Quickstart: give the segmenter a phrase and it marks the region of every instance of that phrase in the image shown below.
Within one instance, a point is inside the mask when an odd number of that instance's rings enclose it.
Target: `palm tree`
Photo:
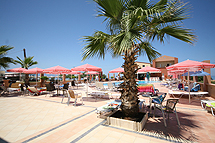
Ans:
[[[30,67],[37,64],[39,63],[37,61],[33,61],[34,56],[31,57],[31,56],[28,57],[23,60],[20,60],[22,59],[17,56],[17,59],[19,60],[15,60],[15,62],[20,64],[22,68],[28,69]],[[27,74],[25,74],[25,84],[29,85],[29,75]]]
[[[13,58],[7,57],[5,56],[9,50],[13,49],[15,47],[11,47],[9,46],[4,45],[0,47],[0,68],[3,67],[4,68],[8,68],[10,63],[16,64],[15,63],[14,61]]]
[[[138,67],[135,63],[138,56],[142,55],[146,55],[150,62],[154,59],[160,55],[160,54],[150,43],[156,39],[162,43],[164,43],[164,38],[171,36],[184,42],[192,44],[195,40],[196,36],[193,34],[191,29],[187,29],[182,27],[182,21],[189,18],[187,13],[189,9],[187,5],[177,0],[161,0],[155,4],[147,0],[94,0],[98,5],[98,17],[104,17],[107,25],[108,34],[101,31],[97,31],[91,36],[84,36],[83,39],[86,45],[83,49],[83,60],[93,57],[104,58],[107,51],[111,53],[113,57],[123,56],[124,62],[122,66],[124,69],[124,81],[121,85],[122,90],[121,93],[121,97],[120,97],[122,101],[121,108],[125,116],[133,117],[137,115],[139,110],[138,105],[138,96],[137,94],[138,90],[136,82],[136,74]]]

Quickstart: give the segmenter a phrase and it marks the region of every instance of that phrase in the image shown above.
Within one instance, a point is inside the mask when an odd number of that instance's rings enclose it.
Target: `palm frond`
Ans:
[[[93,36],[84,36],[82,39],[86,42],[86,46],[82,49],[83,52],[82,57],[82,61],[88,58],[95,57],[93,56],[100,58],[104,58],[105,56],[106,50],[109,48],[107,47],[110,36],[110,35],[107,34],[100,31],[96,31],[98,32],[95,32]]]
[[[161,55],[158,51],[155,51],[157,50],[153,47],[152,46],[149,42],[143,42],[139,44],[138,43],[138,47],[140,51],[139,50],[139,55],[145,55],[149,58],[148,59],[150,62],[155,59]]]

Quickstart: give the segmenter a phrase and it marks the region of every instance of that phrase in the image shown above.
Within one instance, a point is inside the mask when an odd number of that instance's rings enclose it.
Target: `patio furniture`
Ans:
[[[98,97],[103,98],[101,97],[105,98],[103,97],[108,96],[109,100],[111,96],[109,91],[106,91],[94,90],[87,85],[89,84],[86,84],[85,87],[87,92],[86,93],[88,98],[88,95],[90,95],[94,97],[97,102],[97,99]]]
[[[215,102],[215,100],[201,100],[201,105],[203,109],[206,109],[207,106],[205,105],[207,104]]]
[[[0,96],[1,95],[4,94],[2,95],[8,94],[8,92],[6,88],[4,87],[6,86],[0,86],[1,92]]]
[[[201,104],[202,108],[206,110],[208,106],[210,108],[213,116],[215,116],[213,109],[215,109],[215,101],[213,100],[201,100]]]
[[[51,86],[51,84],[45,84],[46,88],[50,95],[51,93],[53,97],[53,91],[55,90],[54,86]]]
[[[76,107],[76,103],[78,98],[82,100],[82,106],[83,104],[82,94],[80,93],[76,93],[72,90],[67,90],[68,98],[68,103],[67,101],[68,106],[69,106],[71,98],[75,99],[75,105]],[[64,96],[63,94],[63,96],[61,104],[63,102]]]
[[[59,90],[60,90],[62,85],[60,84],[55,84],[54,86],[56,90],[57,88],[57,95],[59,95]]]
[[[119,109],[119,108],[121,104],[121,100],[116,100],[109,102],[106,104],[100,107],[96,108],[96,113],[99,114],[97,117],[101,116],[100,117],[103,115],[103,116],[108,115],[114,111],[115,110]]]
[[[117,91],[116,87],[112,84],[114,83],[109,82],[107,83],[108,85],[108,90],[113,91]]]
[[[212,115],[215,117],[215,115],[213,111],[215,108],[215,102],[210,102],[212,103],[207,103],[206,106],[210,108],[211,108]]]
[[[39,90],[34,87],[28,87],[27,90],[29,91],[30,95],[41,95],[39,94],[43,91],[41,90]]]
[[[24,88],[23,84],[19,84],[20,89],[22,94],[25,96],[25,92],[26,90]]]
[[[69,84],[67,83],[63,85],[62,92],[63,90],[63,94],[64,96],[64,92],[68,90],[69,86]]]
[[[167,127],[166,120],[166,116],[163,114],[168,113],[168,120],[169,118],[169,113],[175,113],[178,125],[180,126],[180,121],[179,121],[176,109],[176,104],[177,104],[179,99],[175,99],[175,98],[173,99],[167,99],[166,104],[166,106],[161,105],[163,104],[158,104],[157,106],[153,106],[155,107],[154,110],[154,114],[155,112],[156,107],[158,109],[162,112],[164,124],[166,128]]]
[[[155,89],[153,84],[138,84],[137,87],[138,87],[138,91],[142,93],[151,93],[151,94],[155,95],[160,91],[157,89]]]
[[[101,82],[97,82],[97,86],[96,86],[98,90],[106,90],[104,87],[103,83]]]
[[[155,108],[156,104],[162,105],[162,103],[164,100],[167,94],[168,93],[163,93],[165,94],[162,94],[158,96],[151,96],[153,97],[149,96],[150,100],[149,98],[150,112],[148,113],[151,113],[152,103],[153,103]]]

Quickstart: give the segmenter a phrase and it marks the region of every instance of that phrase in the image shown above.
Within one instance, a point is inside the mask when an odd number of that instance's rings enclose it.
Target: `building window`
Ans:
[[[142,65],[142,67],[145,67],[145,65]]]

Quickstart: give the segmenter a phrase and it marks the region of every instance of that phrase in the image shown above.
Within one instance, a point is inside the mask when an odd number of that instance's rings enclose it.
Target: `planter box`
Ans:
[[[120,127],[136,131],[142,131],[143,127],[144,129],[145,124],[148,119],[148,112],[142,114],[145,114],[140,122],[133,121],[124,119],[117,118],[115,117],[111,117],[117,112],[119,111],[116,111],[114,112],[110,115],[107,118],[107,123],[108,125]]]

